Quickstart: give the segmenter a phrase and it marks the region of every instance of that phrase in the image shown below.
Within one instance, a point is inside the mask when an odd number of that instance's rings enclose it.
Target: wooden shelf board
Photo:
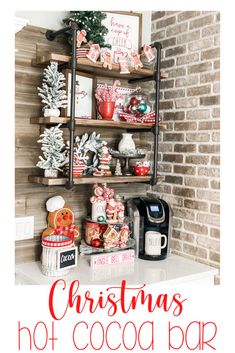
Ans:
[[[136,70],[133,68],[129,68],[130,72],[129,74],[121,74],[120,69],[118,64],[112,64],[112,70],[105,69],[102,62],[98,62],[94,63],[90,60],[86,58],[79,58],[77,61],[78,68],[77,69],[81,71],[94,74],[100,76],[104,76],[111,77],[128,79],[135,78],[140,78],[145,77],[152,76],[154,71],[147,68],[143,68]],[[49,64],[53,60],[58,62],[59,64],[68,63],[71,58],[71,56],[52,53],[47,54],[36,57],[38,58],[32,60],[32,66],[44,66]],[[165,72],[161,72],[161,78],[167,78],[169,74]]]
[[[153,126],[153,124],[146,123],[140,124],[142,123],[131,123],[123,121],[102,120],[90,119],[82,119],[76,118],[74,123],[78,126],[97,128],[101,127],[108,128],[132,129],[140,130],[144,129],[148,129],[150,130]],[[54,125],[59,124],[66,124],[70,121],[68,117],[33,117],[29,119],[32,124]],[[160,122],[159,127],[161,129],[166,129],[166,125]]]
[[[150,182],[152,175],[147,175],[149,176],[122,176],[100,177],[95,177],[91,176],[81,177],[74,178],[74,184],[77,185],[91,184],[100,183],[108,183],[112,184],[123,183],[138,183],[143,182],[147,183]],[[35,176],[31,175],[33,176],[29,176],[29,181],[35,183],[44,185],[49,186],[54,186],[65,185],[67,180],[65,177],[58,178],[52,179],[54,178],[48,178],[41,176]]]

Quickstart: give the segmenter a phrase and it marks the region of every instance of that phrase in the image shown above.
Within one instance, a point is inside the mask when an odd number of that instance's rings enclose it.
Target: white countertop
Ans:
[[[79,280],[82,285],[111,284],[119,284],[124,278],[128,284],[155,284],[153,283],[164,284],[213,284],[214,276],[218,273],[217,269],[208,266],[176,255],[170,254],[167,259],[160,261],[149,261],[137,259],[132,263],[121,263],[117,265],[108,265],[95,269],[91,269],[89,262],[89,256],[79,256],[77,267],[70,269],[70,271],[66,276],[56,277],[48,277],[43,275],[41,271],[41,262],[35,262],[25,263],[16,265],[15,274],[16,272],[16,284],[50,285],[58,278],[63,278],[69,283],[75,279]]]

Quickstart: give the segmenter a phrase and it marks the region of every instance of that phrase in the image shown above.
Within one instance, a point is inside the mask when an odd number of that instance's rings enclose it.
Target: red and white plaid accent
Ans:
[[[71,224],[67,226],[60,226],[56,227],[53,233],[53,235],[64,235],[65,230],[66,231],[70,233],[72,235],[74,235],[75,225],[76,224],[71,223],[73,224]]]
[[[140,118],[130,114],[126,113],[119,113],[119,116],[122,121],[132,122],[139,123],[149,123],[154,124],[155,122],[155,112],[150,112],[152,113],[147,114]]]
[[[69,236],[59,235],[51,235],[44,237],[42,240],[42,245],[47,247],[56,248],[68,246],[73,244],[73,238],[72,240]]]

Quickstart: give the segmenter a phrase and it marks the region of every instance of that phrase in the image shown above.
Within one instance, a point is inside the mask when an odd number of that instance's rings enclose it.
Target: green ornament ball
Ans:
[[[145,113],[145,112],[147,109],[147,104],[146,103],[142,103],[140,104],[139,104],[137,109],[138,109],[139,112],[144,113]]]
[[[151,108],[150,105],[147,105],[147,107],[145,113],[145,114],[149,114],[151,112]]]

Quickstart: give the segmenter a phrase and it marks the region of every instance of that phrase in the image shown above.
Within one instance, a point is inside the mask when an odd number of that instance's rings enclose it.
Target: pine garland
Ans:
[[[104,37],[108,32],[108,28],[101,23],[107,17],[106,13],[99,11],[70,11],[70,16],[64,19],[63,18],[63,22],[67,27],[71,21],[75,22],[78,26],[79,31],[80,30],[84,29],[87,34],[86,38],[88,43],[95,44],[99,44],[101,48],[104,47],[112,47],[108,44],[105,44]],[[69,37],[69,42],[71,45],[71,34]]]
[[[67,107],[67,98],[66,91],[61,88],[65,86],[64,80],[65,82],[65,77],[62,73],[58,72],[58,63],[52,61],[48,67],[44,69],[43,76],[44,76],[42,86],[42,88],[38,87],[38,91],[39,91],[38,95],[42,98],[42,101],[45,105],[43,109],[44,110],[47,108],[52,109],[59,108],[63,107],[63,108]]]

